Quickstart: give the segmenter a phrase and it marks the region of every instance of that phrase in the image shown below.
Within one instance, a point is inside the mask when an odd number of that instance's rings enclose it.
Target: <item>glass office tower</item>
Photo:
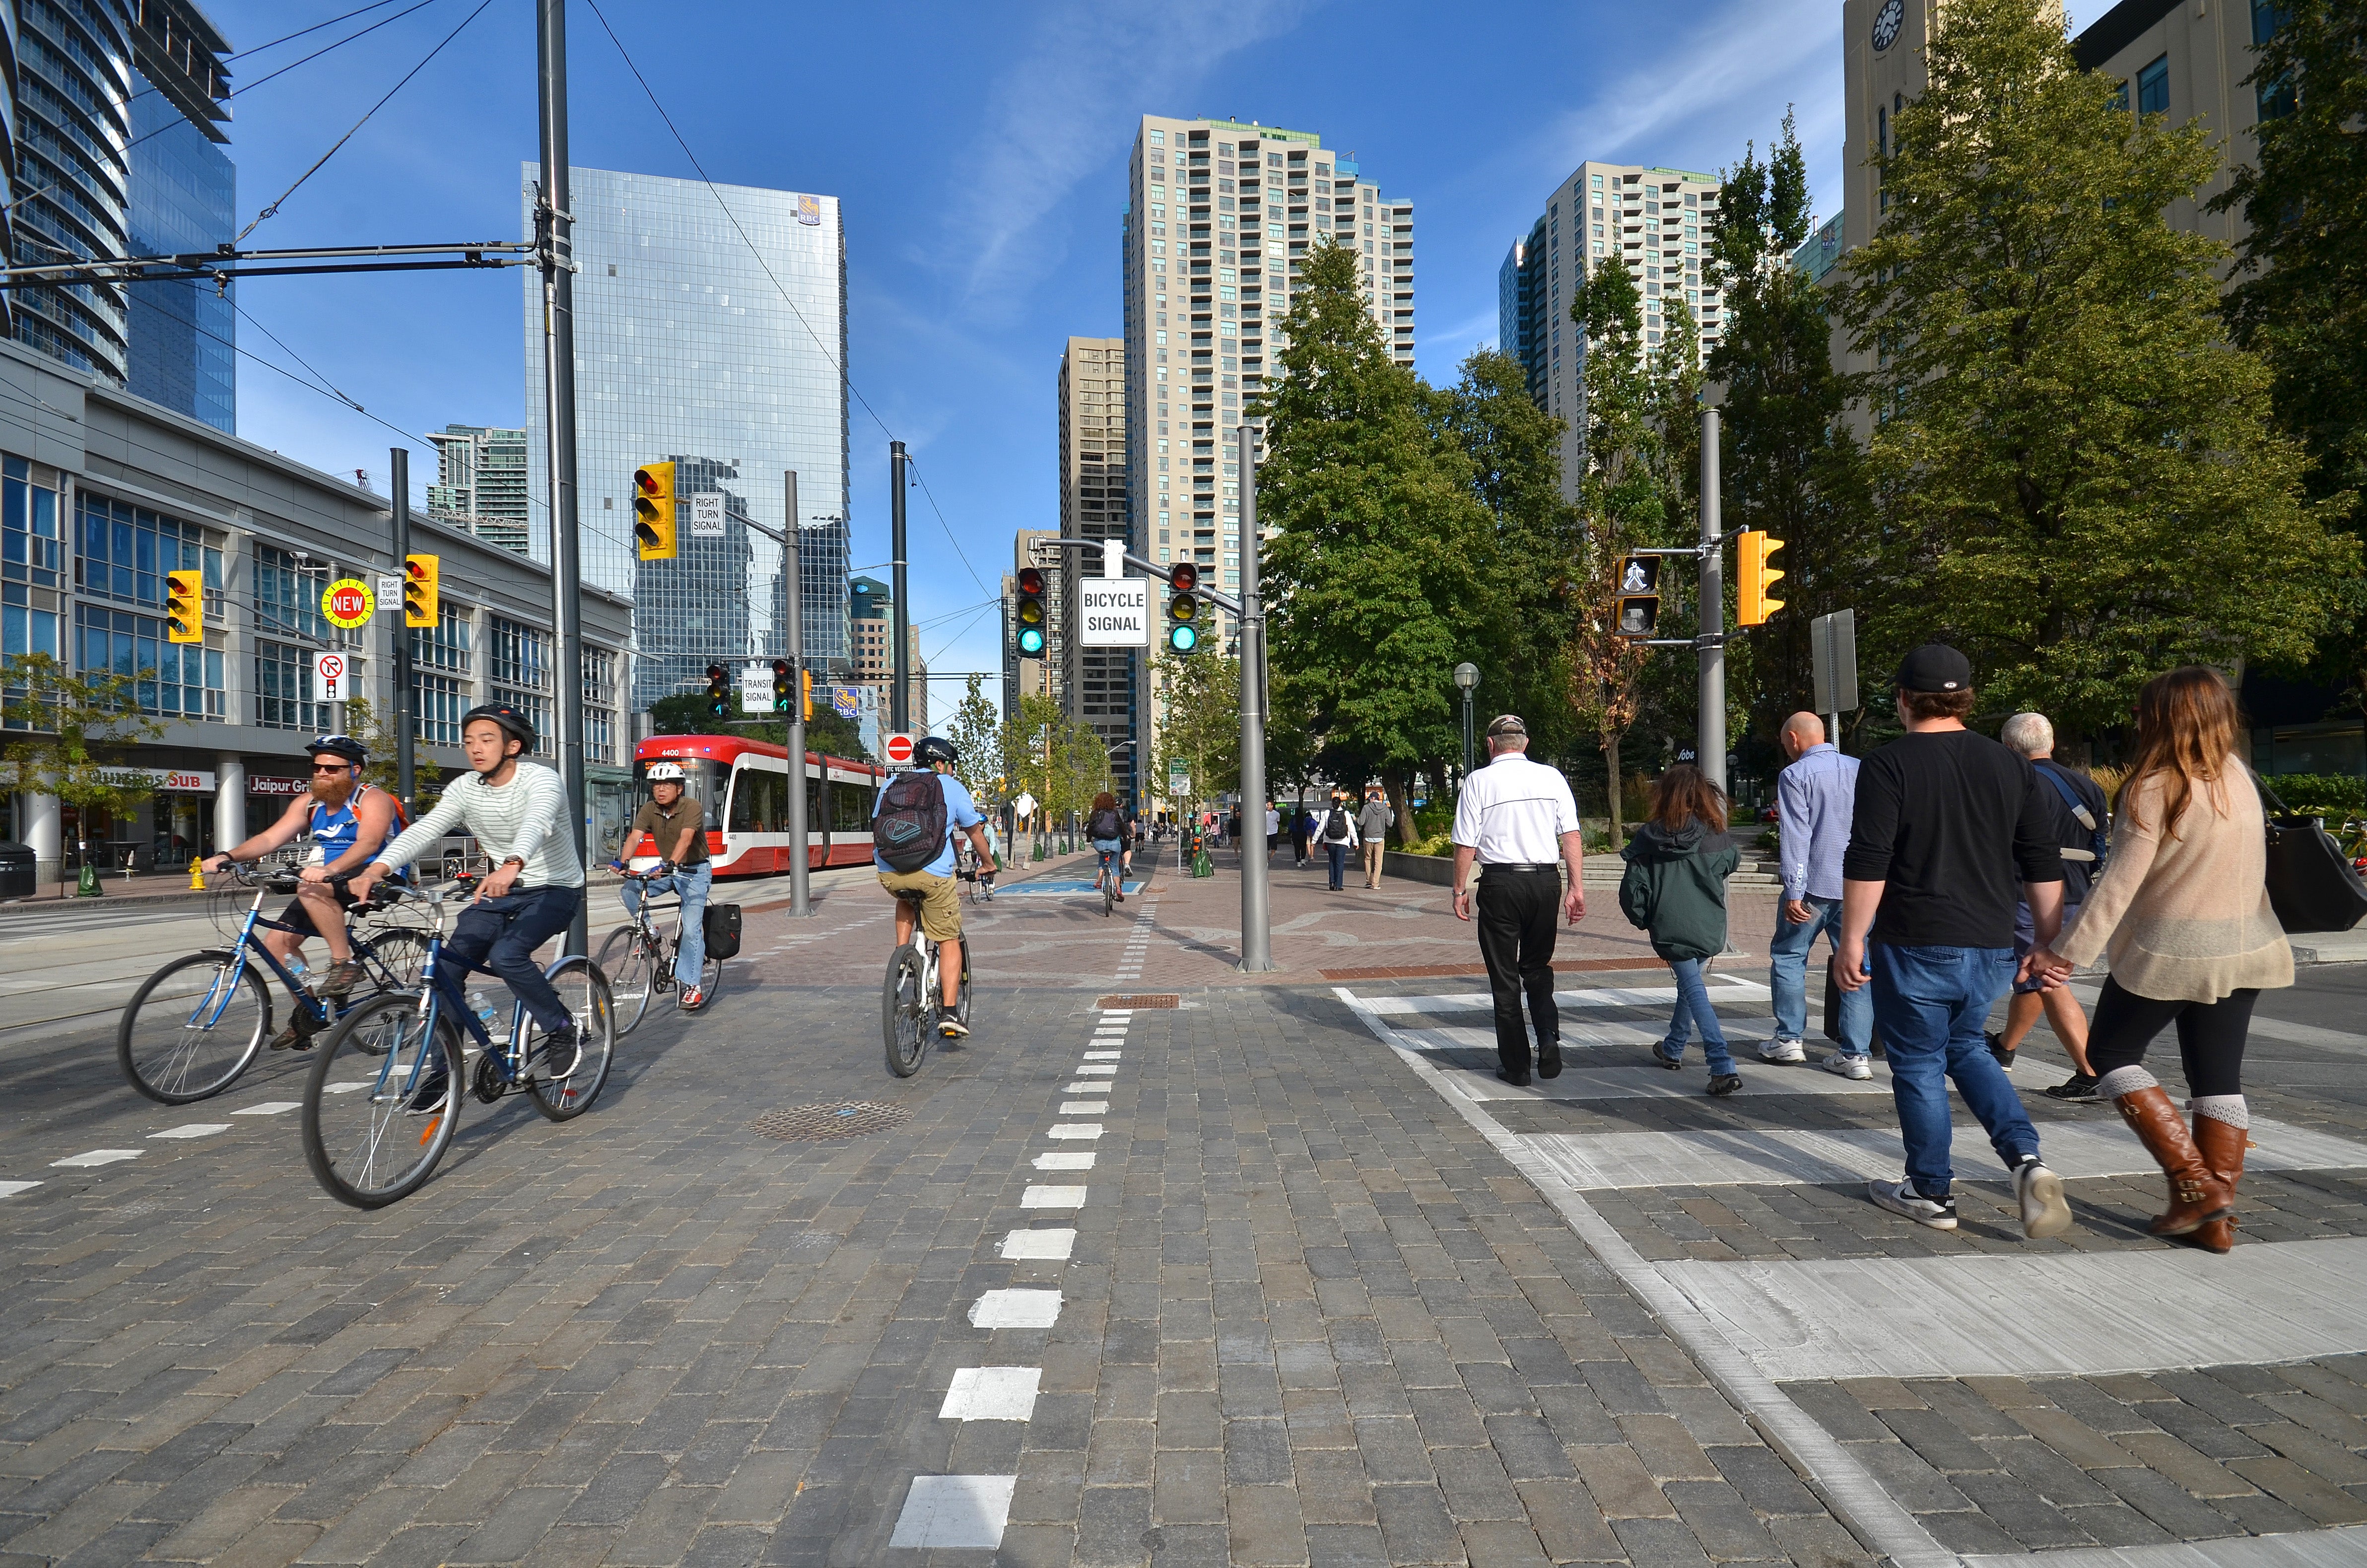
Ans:
[[[222,149],[141,73],[135,72],[131,116],[130,243],[136,255],[206,253],[232,241],[237,230],[235,166]],[[126,290],[130,335],[127,384],[130,392],[229,433],[236,433],[235,311],[228,296],[197,279],[142,284]]]
[[[821,675],[847,672],[848,458],[844,244],[835,198],[579,168],[571,172],[574,227],[579,506],[584,580],[636,597],[634,707],[671,693],[703,688],[708,664],[778,657],[786,651],[784,551],[736,520],[782,527],[784,470],[798,472],[805,652]],[[549,558],[548,437],[542,382],[543,321],[540,277],[523,268],[533,555]],[[642,462],[676,460],[683,556],[672,562],[639,562],[631,540],[632,471]],[[712,489],[727,495],[724,537],[692,539],[688,494]],[[522,233],[532,235],[537,166],[523,165]]]

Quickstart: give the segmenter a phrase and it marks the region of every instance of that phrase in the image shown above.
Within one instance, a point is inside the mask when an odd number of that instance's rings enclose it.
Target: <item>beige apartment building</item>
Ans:
[[[1059,533],[1064,540],[1135,545],[1127,497],[1127,378],[1123,338],[1070,336],[1057,371]],[[1147,749],[1148,738],[1137,736],[1149,656],[1142,651],[1082,647],[1076,622],[1079,595],[1062,597],[1060,701],[1069,717],[1088,723],[1112,749],[1114,775],[1122,798],[1133,799],[1138,749]],[[1080,574],[1098,575],[1103,568],[1099,551],[1063,548],[1062,565]]]

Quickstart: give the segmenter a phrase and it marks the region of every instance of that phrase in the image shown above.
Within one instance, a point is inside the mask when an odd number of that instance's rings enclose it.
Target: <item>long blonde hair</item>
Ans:
[[[2225,769],[2234,752],[2240,722],[2235,697],[2219,672],[2207,666],[2188,665],[2159,675],[2143,686],[2136,702],[2138,754],[2120,796],[2132,824],[2141,826],[2139,785],[2157,775],[2161,776],[2163,809],[2162,836],[2176,839],[2178,825],[2199,788],[2207,790],[2213,809],[2223,812],[2227,808]]]

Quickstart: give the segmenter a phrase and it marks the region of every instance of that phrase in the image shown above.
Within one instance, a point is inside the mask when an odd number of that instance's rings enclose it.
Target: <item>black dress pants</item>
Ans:
[[[1532,1055],[1528,1031],[1521,1017],[1523,992],[1539,1042],[1558,1040],[1558,1014],[1554,999],[1553,957],[1562,891],[1558,871],[1500,871],[1482,869],[1475,901],[1478,941],[1489,977],[1500,1062],[1506,1074],[1518,1075],[1530,1072]]]
[[[2152,1040],[2165,1027],[2174,1023],[2190,1095],[2196,1097],[2232,1096],[2243,1094],[2241,1072],[2251,1015],[2259,994],[2258,988],[2239,989],[2214,1003],[2149,998],[2127,991],[2108,978],[2092,1013],[2088,1047],[2091,1069],[2100,1075],[2142,1062]]]

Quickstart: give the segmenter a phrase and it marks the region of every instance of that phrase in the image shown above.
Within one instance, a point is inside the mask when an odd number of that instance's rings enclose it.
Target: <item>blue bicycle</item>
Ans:
[[[464,1091],[489,1104],[514,1089],[527,1089],[538,1111],[551,1120],[568,1120],[591,1108],[610,1073],[616,1032],[609,986],[598,965],[583,955],[563,955],[545,971],[576,1026],[577,1042],[553,1061],[524,1003],[514,1004],[506,1040],[497,1044],[491,1035],[492,1006],[470,1012],[454,1008],[436,977],[444,955],[447,903],[468,901],[477,879],[464,876],[448,885],[416,891],[381,882],[373,894],[379,901],[422,903],[434,915],[416,993],[381,994],[352,1009],[320,1050],[305,1089],[301,1137],[309,1166],[329,1194],[357,1208],[375,1209],[404,1198],[426,1181],[456,1134]],[[476,1045],[472,1069],[466,1040]]]
[[[255,894],[229,949],[207,949],[175,960],[149,978],[128,1004],[119,1022],[118,1062],[129,1084],[144,1096],[165,1105],[189,1104],[224,1092],[252,1064],[272,1030],[273,1008],[267,973],[277,977],[289,994],[300,1050],[360,1001],[413,984],[428,949],[422,932],[401,927],[349,932],[355,956],[364,965],[366,983],[345,994],[315,996],[265,945],[258,932],[297,929],[262,915],[266,893],[293,894],[299,885],[293,874],[268,874],[230,867],[239,887],[253,885]]]

